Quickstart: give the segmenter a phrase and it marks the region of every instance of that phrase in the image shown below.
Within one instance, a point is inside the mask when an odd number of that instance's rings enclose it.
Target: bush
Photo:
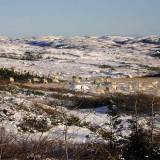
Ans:
[[[140,130],[136,131],[138,132],[133,132],[130,137],[129,139],[129,143],[124,147],[124,150],[122,156],[125,160],[159,160],[160,158],[160,146],[157,144],[153,144],[150,142],[150,138],[144,131]]]

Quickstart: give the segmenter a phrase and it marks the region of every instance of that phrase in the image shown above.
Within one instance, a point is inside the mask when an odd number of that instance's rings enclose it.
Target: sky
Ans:
[[[131,36],[142,35],[151,35],[155,34],[160,35],[160,0],[0,0],[0,35],[12,37],[40,36],[45,35],[75,36],[90,35],[102,36],[103,35],[127,35]]]

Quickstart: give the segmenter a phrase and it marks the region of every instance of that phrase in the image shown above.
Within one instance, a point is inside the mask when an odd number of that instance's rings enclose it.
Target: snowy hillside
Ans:
[[[10,39],[6,37],[0,37],[0,138],[0,159],[7,159],[9,154],[11,158],[24,155],[25,159],[48,160],[63,159],[64,152],[69,154],[70,159],[86,159],[86,155],[95,156],[93,159],[108,160],[119,159],[128,160],[121,157],[123,153],[128,147],[132,141],[132,137],[137,136],[135,145],[138,150],[139,138],[144,146],[142,131],[149,140],[149,143],[145,143],[149,151],[148,144],[159,157],[158,145],[160,142],[160,68],[160,37],[156,36],[142,37],[137,38],[117,36],[85,37],[72,37],[68,38],[62,37],[49,36],[47,37],[36,37],[16,39]],[[118,158],[108,159],[112,152]],[[147,157],[150,151],[143,154]],[[97,159],[97,155],[103,157]]]
[[[88,37],[73,37],[69,38],[61,37],[50,36],[46,37],[39,37],[16,39],[11,39],[4,37],[0,37],[0,67],[15,67],[16,70],[22,71],[37,72],[46,76],[59,72],[61,72],[66,78],[72,75],[79,75],[83,77],[109,76],[114,77],[137,76],[156,74],[160,72],[160,37],[156,36],[153,36],[137,38],[117,36]]]

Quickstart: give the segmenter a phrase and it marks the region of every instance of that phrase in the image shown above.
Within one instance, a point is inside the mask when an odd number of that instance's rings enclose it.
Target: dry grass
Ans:
[[[65,88],[64,84],[60,83],[62,84],[52,83],[48,83],[50,84],[17,84],[19,87],[33,90],[41,91],[45,91],[58,92],[62,94],[63,93],[68,93],[69,91],[69,90]]]
[[[25,88],[33,89],[34,93],[42,93],[36,90],[55,91],[59,93],[52,93],[51,97],[66,101],[72,101],[72,108],[92,108],[107,105],[111,107],[114,105],[118,106],[120,112],[128,112],[135,113],[135,102],[137,102],[136,106],[138,114],[143,113],[152,114],[152,105],[154,108],[154,112],[160,112],[160,98],[152,95],[146,95],[142,93],[126,95],[117,93],[100,96],[85,96],[80,93],[76,93],[71,96],[64,95],[61,93],[69,93],[69,90],[62,87],[50,87],[47,85],[42,85],[42,86],[34,84],[35,85],[26,85]],[[20,160],[45,160],[46,158],[55,159],[66,159],[66,155],[65,142],[61,141],[58,141],[55,139],[51,141],[46,137],[42,137],[37,141],[32,141],[29,137],[20,139],[17,139],[17,137],[12,135],[5,132],[4,128],[0,128],[0,160],[11,160],[15,159]],[[120,151],[116,148],[110,145],[97,143],[90,143],[86,144],[79,144],[81,145],[73,144],[69,144],[67,150],[69,159],[82,159],[87,160],[91,159],[105,160],[118,160]],[[79,118],[72,116],[68,117],[63,113],[55,108],[47,105],[36,102],[34,102],[34,107],[39,111],[46,112],[51,119],[52,125],[57,125],[57,122],[63,122],[63,118],[65,117],[65,124],[68,126],[74,125],[81,126],[85,126],[94,132],[95,128],[91,128],[88,124],[82,124]],[[45,121],[36,122],[36,119],[26,119],[22,125],[24,126],[24,130],[32,127],[38,131],[42,131],[43,132],[47,130],[46,126]],[[109,133],[102,129],[98,132],[104,139],[108,140],[112,138],[112,133]],[[8,86],[4,86],[7,88],[3,88],[3,86],[0,86],[0,90],[4,89],[12,92],[19,91],[19,88],[13,87],[13,85]],[[158,141],[159,135],[154,138]],[[19,87],[24,87],[24,85]]]
[[[154,112],[160,112],[160,97],[152,95],[148,95],[141,93],[137,93],[139,94],[122,95],[124,94],[116,94],[112,96],[112,104],[116,104],[118,107],[122,112],[124,111],[131,112],[129,111],[134,112],[135,110],[134,106],[137,101],[137,111],[138,113],[142,113],[151,114],[152,110],[152,104],[154,107]],[[154,98],[154,102],[153,100]]]
[[[15,159],[20,160],[45,160],[46,158],[53,159],[64,160],[66,159],[65,155],[65,151],[64,142],[54,140],[50,141],[45,137],[41,136],[38,141],[34,141],[29,138],[29,137],[21,139],[17,139],[16,137],[6,133],[1,127],[0,133],[1,137],[0,142],[0,159],[3,160],[11,160]],[[105,144],[101,144],[88,143],[84,144],[69,144],[68,149],[68,155],[69,159],[79,159],[90,160],[88,159],[97,160],[95,159],[104,160],[111,160],[116,159],[118,160],[118,152],[115,152],[114,148],[111,147]]]
[[[127,95],[119,93],[114,93],[116,94],[111,94],[98,96],[94,96],[92,97],[80,95],[76,94],[71,97],[62,95],[60,94],[52,94],[53,97],[61,100],[70,101],[72,102],[72,106],[73,108],[77,106],[79,107],[77,108],[95,108],[101,106],[107,105],[108,106],[116,105],[119,109],[119,111],[124,112],[131,112],[131,113],[135,111],[135,102],[137,102],[137,112],[139,113],[143,113],[150,114],[152,110],[152,104],[154,108],[154,112],[160,112],[160,97],[152,95],[149,95],[142,93],[131,94]]]
[[[52,93],[52,97],[60,100],[66,102],[67,104],[67,101],[71,101],[72,103],[72,105],[68,107],[73,108],[95,108],[103,105],[107,105],[110,104],[110,99],[109,95],[92,96],[90,96],[86,95],[86,96],[81,93],[77,93],[72,95],[74,96],[63,95],[60,93]],[[64,102],[64,107],[65,105],[65,104]]]

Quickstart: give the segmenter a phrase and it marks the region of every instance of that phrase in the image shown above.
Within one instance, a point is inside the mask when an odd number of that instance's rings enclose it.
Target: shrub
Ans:
[[[138,130],[137,132],[133,132],[130,137],[129,140],[128,144],[124,147],[124,149],[122,157],[126,160],[151,160],[151,159],[155,160],[159,160],[160,158],[160,146],[158,144],[154,144],[150,143],[150,139],[148,135],[142,130]]]

